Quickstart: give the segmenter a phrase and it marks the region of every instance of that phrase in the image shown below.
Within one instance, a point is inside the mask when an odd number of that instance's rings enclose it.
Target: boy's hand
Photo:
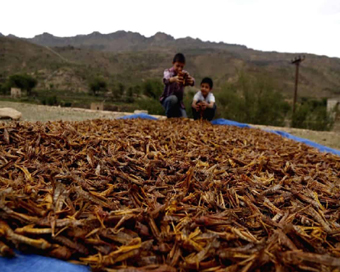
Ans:
[[[201,107],[204,111],[206,109],[208,105],[206,101],[202,101],[200,104]]]
[[[178,75],[177,76],[170,78],[170,83],[176,82],[177,83],[183,83],[183,77]]]
[[[186,84],[188,85],[192,85],[194,82],[193,78],[189,75],[188,76],[186,80]]]

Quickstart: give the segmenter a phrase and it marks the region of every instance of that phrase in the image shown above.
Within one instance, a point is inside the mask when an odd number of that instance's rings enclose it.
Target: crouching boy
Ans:
[[[164,72],[163,82],[165,86],[164,87],[164,91],[161,97],[160,96],[160,101],[165,110],[166,115],[168,118],[175,117],[187,117],[183,101],[183,97],[184,91],[185,86],[194,86],[194,78],[190,76],[188,72],[184,70],[185,62],[185,58],[183,54],[179,53],[174,56],[173,65],[170,69],[166,69]]]
[[[195,120],[200,119],[208,120],[210,121],[214,118],[216,110],[215,98],[211,91],[212,91],[213,86],[213,82],[211,78],[205,77],[202,81],[200,87],[201,90],[195,94],[194,99],[193,97],[192,108],[193,116]]]

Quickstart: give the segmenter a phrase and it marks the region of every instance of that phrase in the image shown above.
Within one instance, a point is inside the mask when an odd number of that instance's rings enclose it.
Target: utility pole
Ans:
[[[296,69],[295,82],[294,96],[293,107],[293,114],[295,113],[296,105],[297,96],[298,86],[299,69],[300,62],[301,63],[305,58],[305,56],[298,56],[300,57],[295,57],[291,62],[291,63],[296,65]]]

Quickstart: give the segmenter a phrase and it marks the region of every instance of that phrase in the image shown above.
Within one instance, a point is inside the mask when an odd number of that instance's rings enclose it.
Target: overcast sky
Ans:
[[[164,32],[178,38],[188,36],[206,41],[225,42],[245,45],[250,48],[266,51],[293,52],[301,52],[312,53],[334,57],[340,57],[340,0],[209,0],[205,1],[195,0],[172,1],[158,0],[90,0],[61,0],[57,1],[39,0],[0,0],[0,32],[5,35],[12,34],[21,37],[32,37],[43,32],[47,32],[57,36],[73,36],[79,34],[87,34],[97,31],[104,33],[110,33],[119,30],[138,32],[148,37],[159,31]]]

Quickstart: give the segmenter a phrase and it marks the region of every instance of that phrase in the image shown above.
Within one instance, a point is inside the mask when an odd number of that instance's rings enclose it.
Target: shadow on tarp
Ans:
[[[10,259],[6,258],[0,257],[0,271],[3,272],[64,272],[89,272],[90,268],[86,266],[73,264],[68,262],[52,258],[42,256],[38,255],[30,255],[23,254],[19,252],[16,252],[16,257]]]
[[[16,258],[8,259],[0,257],[0,272],[57,272],[61,271],[66,272],[66,271],[73,272],[81,272],[90,271],[89,267],[79,265],[75,265],[67,262],[55,259],[37,255],[25,255],[18,253]],[[284,137],[299,142],[303,143],[310,146],[318,149],[323,152],[333,153],[334,154],[340,156],[340,151],[321,145],[306,139],[297,137],[290,134],[286,132],[271,130],[267,130],[267,131]],[[243,128],[253,128],[246,124],[233,121],[225,119],[216,119],[211,122],[212,124],[217,125],[224,125],[235,126]],[[121,119],[135,119],[137,118],[153,120],[158,120],[157,118],[149,115],[141,113],[142,114],[134,114],[118,118]]]

